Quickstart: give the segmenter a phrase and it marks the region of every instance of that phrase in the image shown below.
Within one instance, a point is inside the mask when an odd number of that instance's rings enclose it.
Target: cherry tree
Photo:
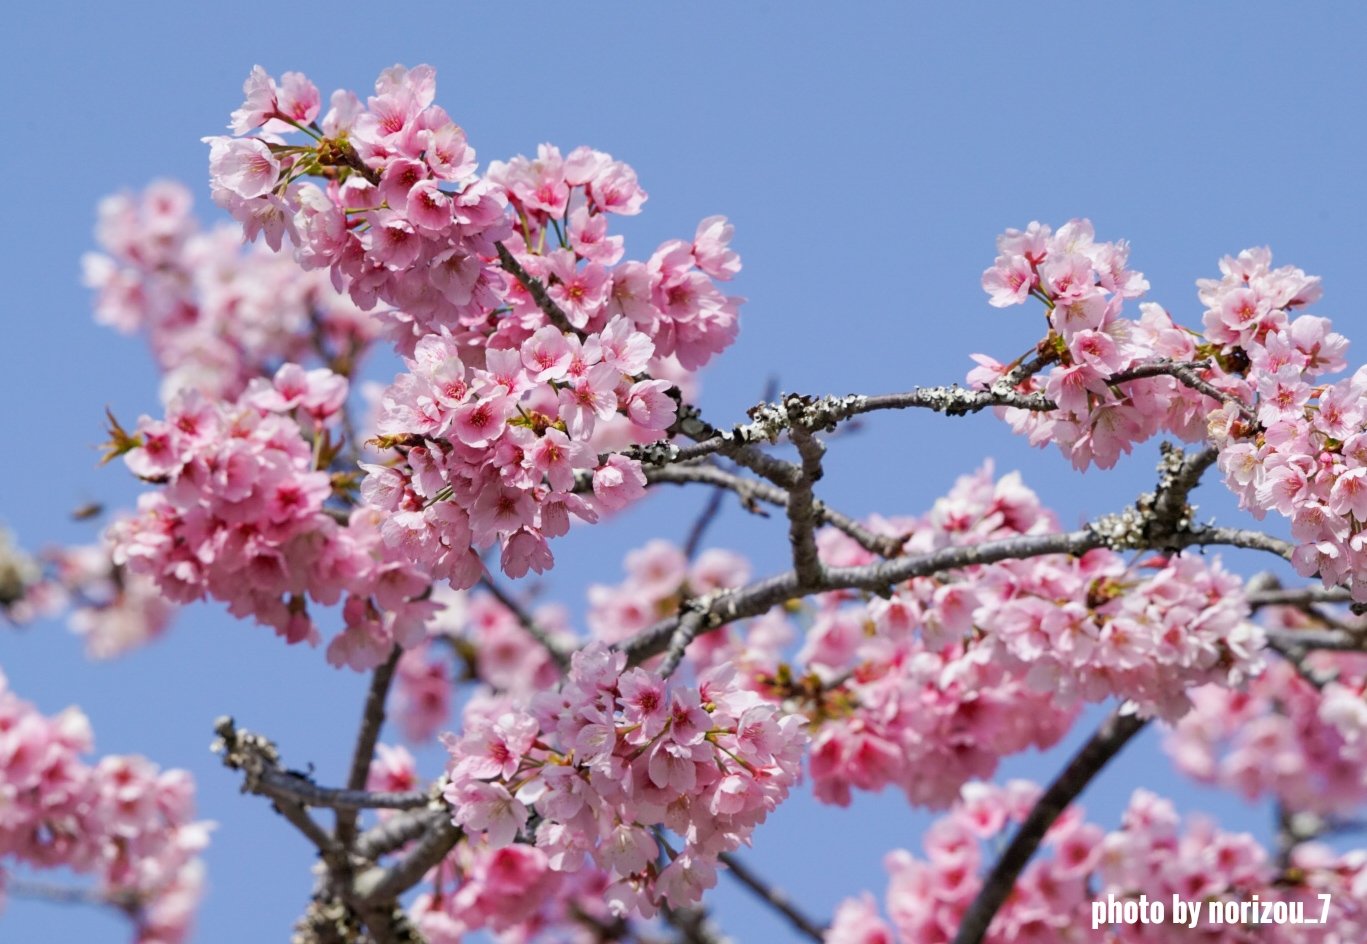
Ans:
[[[1314,313],[1320,281],[1256,248],[1227,257],[1196,292],[1202,315],[1185,325],[1153,300],[1123,241],[1102,241],[1087,219],[1005,230],[981,282],[989,303],[1039,320],[1039,342],[1028,350],[973,353],[961,383],[835,396],[779,393],[716,426],[695,407],[700,371],[736,340],[743,300],[726,292],[741,263],[720,215],[648,252],[628,249],[617,218],[641,213],[647,196],[630,165],[586,146],[479,164],[463,129],[437,102],[434,70],[393,66],[366,96],[338,90],[327,101],[304,74],[251,71],[226,135],[206,138],[213,199],[237,224],[201,230],[187,188],[167,181],[105,200],[85,272],[99,323],[144,337],[163,372],[160,415],[109,419],[105,458],[144,484],[136,508],[119,515],[95,546],[31,552],[0,535],[0,604],[15,623],[64,611],[98,658],[152,642],[185,604],[204,600],[370,680],[347,780],[329,784],[297,769],[268,735],[219,718],[214,749],[245,792],[262,797],[317,850],[317,868],[302,880],[296,942],[454,942],[482,930],[502,941],[722,941],[706,892],[724,878],[740,882],[805,938],[837,944],[1195,940],[1351,943],[1367,938],[1367,853],[1328,842],[1355,825],[1367,790],[1367,367],[1349,374],[1348,341]],[[27,876],[57,867],[91,878],[73,897],[121,908],[140,943],[188,941],[211,831],[195,810],[191,778],[140,757],[93,755],[91,725],[76,709],[46,717],[0,679],[0,874],[14,894],[41,891]],[[1111,468],[1140,442],[1164,440],[1153,489],[1070,531],[1019,476],[977,464],[927,510],[896,508],[860,521],[821,499],[824,456],[862,415],[910,409],[1006,425],[1081,471]],[[744,861],[767,816],[797,790],[836,806],[890,786],[940,815],[917,850],[889,851],[887,893],[851,896],[830,916],[811,915]],[[713,499],[682,545],[643,536],[615,583],[590,587],[585,626],[521,593],[518,581],[553,570],[559,537],[612,517],[667,485],[709,490]],[[1146,725],[1162,725],[1174,765],[1194,779],[1277,804],[1274,846],[1190,818],[1142,787],[1114,830],[1093,823],[1073,800]],[[1094,915],[1095,902],[1174,899],[1295,904],[1313,922],[1150,924]],[[788,569],[760,576],[740,553],[703,545],[714,511],[725,501],[787,520]],[[1113,710],[1049,784],[994,780],[1003,757],[1057,744],[1092,703]],[[1237,495],[1249,527],[1202,524],[1189,499],[1213,479]],[[435,780],[423,779],[409,747],[439,738],[450,759]],[[1245,575],[1225,568],[1214,549],[1257,551],[1278,567]],[[367,383],[361,369],[389,351],[400,369],[388,385]]]

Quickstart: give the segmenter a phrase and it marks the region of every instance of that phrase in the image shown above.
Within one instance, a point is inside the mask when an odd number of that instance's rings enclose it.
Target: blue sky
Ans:
[[[1193,280],[1215,274],[1219,256],[1257,244],[1325,279],[1326,299],[1316,308],[1352,339],[1367,327],[1357,294],[1367,247],[1364,9],[1356,5],[999,3],[958,4],[668,3],[326,5],[305,11],[249,0],[230,5],[26,3],[6,14],[11,39],[3,61],[8,299],[0,361],[5,459],[0,468],[0,516],[28,546],[94,537],[67,512],[92,498],[126,506],[137,490],[122,469],[95,467],[104,405],[129,418],[156,408],[156,378],[142,346],[93,326],[78,270],[99,196],[165,176],[185,179],[210,217],[204,135],[220,133],[251,65],[306,72],[322,88],[367,88],[383,66],[429,62],[438,68],[440,101],[467,130],[482,162],[533,151],[539,142],[593,145],[633,164],[652,198],[625,230],[637,257],[715,212],[730,215],[746,267],[735,287],[747,297],[739,343],[707,371],[702,404],[714,422],[736,422],[774,376],[781,389],[815,393],[882,392],[961,379],[975,350],[1010,359],[1036,340],[1036,317],[989,308],[977,282],[1002,228],[1088,215],[1102,239],[1127,238],[1157,300],[1191,325],[1200,320]],[[207,606],[184,612],[166,641],[110,665],[84,662],[78,642],[57,625],[0,635],[0,663],[15,689],[50,712],[76,701],[90,712],[101,752],[138,752],[197,774],[203,815],[218,821],[198,941],[283,940],[309,891],[307,846],[258,799],[244,797],[207,751],[213,717],[226,712],[277,739],[293,767],[314,763],[325,782],[341,778],[364,682]],[[1152,482],[1154,443],[1109,474],[1076,475],[1057,453],[1031,451],[991,417],[881,416],[832,446],[821,494],[846,511],[916,513],[988,455],[1002,472],[1018,468],[1067,524],[1121,507]],[[915,846],[926,819],[892,794],[862,798],[852,814],[797,800],[760,831],[750,860],[822,917],[846,894],[885,884],[879,860],[889,847]],[[588,581],[616,582],[621,552],[656,535],[681,539],[705,494],[675,491],[650,507],[560,544],[551,592],[577,606]],[[1235,827],[1266,831],[1266,812],[1185,784],[1169,771],[1148,735],[1089,791],[1085,804],[1109,823],[1136,785],[1152,786]],[[126,930],[108,915],[15,901],[0,922],[4,939],[122,941]],[[751,519],[729,506],[712,539],[751,552],[761,573],[782,566],[783,523]],[[785,941],[788,931],[725,884],[716,901],[721,924],[740,940]],[[1210,485],[1198,497],[1204,514],[1239,520],[1232,504]],[[1007,771],[1047,777],[1061,758],[1013,759]]]

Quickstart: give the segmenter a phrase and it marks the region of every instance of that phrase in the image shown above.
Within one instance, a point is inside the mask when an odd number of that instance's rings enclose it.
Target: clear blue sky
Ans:
[[[78,269],[100,195],[166,175],[188,181],[208,215],[206,151],[199,138],[223,129],[250,66],[307,72],[322,89],[368,88],[378,70],[396,62],[437,66],[440,101],[467,130],[482,162],[533,151],[538,143],[591,144],[633,164],[652,198],[627,231],[637,257],[716,212],[731,216],[745,264],[737,289],[748,298],[739,343],[707,373],[703,405],[717,423],[739,420],[773,374],[787,391],[876,392],[961,380],[973,350],[1010,358],[1035,340],[1036,318],[989,308],[977,284],[1002,228],[1089,215],[1102,239],[1128,238],[1157,299],[1190,324],[1199,319],[1193,280],[1214,274],[1220,255],[1270,243],[1278,259],[1324,276],[1327,297],[1317,308],[1350,337],[1367,335],[1359,294],[1367,242],[1365,9],[1357,5],[1005,3],[608,3],[284,5],[245,0],[235,3],[21,3],[7,12],[3,102],[7,301],[0,352],[1,516],[28,546],[93,537],[66,512],[91,498],[128,505],[137,491],[123,470],[94,466],[104,405],[129,418],[156,408],[154,371],[141,345],[93,326]],[[77,701],[91,714],[101,752],[137,752],[196,773],[203,816],[218,820],[198,941],[284,941],[310,890],[307,846],[207,752],[212,718],[226,712],[277,739],[292,767],[313,763],[324,782],[341,778],[364,680],[328,668],[319,652],[285,648],[270,634],[203,606],[183,613],[167,641],[112,664],[85,663],[78,642],[57,625],[0,635],[0,662],[15,689],[50,712]],[[1112,474],[1076,475],[1055,452],[1034,453],[991,418],[881,417],[833,447],[822,495],[849,512],[919,512],[958,475],[993,455],[1001,472],[1018,468],[1067,523],[1122,506],[1151,482],[1155,449],[1144,449]],[[796,800],[759,833],[751,860],[822,917],[845,895],[886,884],[879,860],[892,845],[915,847],[926,819],[891,794],[861,799],[852,815]],[[617,581],[620,552],[658,534],[679,539],[706,495],[689,491],[558,547],[554,591],[577,606],[586,581]],[[1086,805],[1109,824],[1137,784],[1175,795],[1185,808],[1214,810],[1226,825],[1266,831],[1267,813],[1182,783],[1147,736],[1087,794]],[[0,923],[3,940],[123,941],[127,930],[106,914],[14,901]],[[781,566],[782,523],[752,520],[730,508],[713,537],[753,553],[762,573]],[[742,941],[782,942],[789,932],[725,883],[716,901],[721,924]],[[1013,760],[1006,770],[1047,778],[1060,757]],[[1233,506],[1209,486],[1200,496],[1203,512],[1234,520]]]

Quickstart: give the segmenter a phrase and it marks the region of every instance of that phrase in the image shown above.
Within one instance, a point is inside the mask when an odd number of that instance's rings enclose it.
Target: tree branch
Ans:
[[[1182,362],[1161,358],[1112,375],[1107,381],[1108,385],[1115,385],[1142,378],[1170,375],[1188,387],[1217,401],[1235,404],[1243,418],[1252,423],[1257,424],[1257,413],[1235,395],[1220,390],[1199,376],[1199,371],[1211,367],[1208,361]]]
[[[340,843],[309,815],[304,806],[296,801],[283,797],[272,797],[272,807],[313,844],[331,868],[346,865],[347,853],[345,847]]]
[[[801,424],[810,430],[826,429],[858,415],[885,410],[926,409],[952,416],[966,415],[992,407],[1008,407],[1036,412],[1057,411],[1058,403],[1040,393],[1022,393],[1014,389],[1013,375],[1008,375],[987,389],[971,390],[956,385],[918,388],[906,392],[874,395],[827,396],[805,399]],[[795,422],[783,404],[761,403],[750,409],[751,422],[737,425],[728,430],[694,430],[695,445],[682,447],[666,442],[625,450],[628,454],[647,464],[663,464],[694,459],[718,452],[735,457],[736,450],[762,441],[776,442]],[[1184,362],[1158,359],[1106,378],[1108,384],[1119,384],[1142,378],[1167,375],[1216,400],[1235,403],[1247,420],[1256,421],[1256,414],[1237,397],[1219,390],[1199,376],[1199,371],[1210,365],[1204,361]]]
[[[297,774],[285,771],[266,771],[260,779],[260,790],[256,791],[265,795],[297,802],[303,806],[348,811],[371,809],[411,810],[423,808],[430,800],[428,794],[416,791],[392,792],[354,790],[321,787]]]
[[[1297,629],[1293,630],[1265,628],[1263,631],[1272,647],[1293,660],[1311,650],[1323,650],[1353,652],[1367,652],[1367,635],[1355,634],[1340,630]]]
[[[424,835],[438,825],[438,820],[450,818],[450,810],[443,805],[408,811],[389,817],[358,837],[355,847],[357,855],[372,861]]]
[[[1018,536],[974,545],[945,548],[932,552],[856,567],[827,567],[820,581],[804,584],[793,570],[733,590],[717,592],[707,606],[698,633],[707,632],[740,619],[760,615],[772,607],[807,595],[834,590],[861,590],[884,595],[907,579],[973,566],[1053,554],[1080,555],[1095,548],[1146,549],[1145,515],[1132,508],[1121,514],[1106,517],[1081,530],[1056,534]],[[1288,559],[1293,549],[1289,543],[1258,532],[1225,528],[1205,527],[1174,536],[1168,548],[1221,545],[1263,550]],[[666,650],[682,619],[678,614],[659,622],[616,646],[626,652],[634,665]]]
[[[507,593],[502,588],[494,579],[486,574],[480,581],[480,585],[511,613],[526,632],[545,649],[555,664],[563,671],[569,664],[569,651],[536,622],[523,606]]]
[[[732,853],[722,853],[719,857],[734,878],[781,915],[798,931],[819,944],[824,940],[824,931],[822,927],[795,907],[788,896],[780,889],[766,882],[746,866]]]
[[[1317,603],[1347,603],[1352,600],[1347,588],[1314,586],[1291,588],[1273,587],[1255,590],[1248,594],[1248,601],[1255,610],[1269,606],[1304,606]]]
[[[1199,483],[1202,476],[1218,459],[1218,449],[1208,446],[1188,457],[1181,448],[1165,442],[1160,445],[1162,456],[1159,467],[1160,479],[1154,496],[1141,496],[1136,506],[1149,513],[1147,536],[1149,541],[1160,547],[1191,529],[1194,510],[1188,503],[1189,495]]]
[[[789,538],[795,573],[799,582],[804,585],[819,583],[823,578],[823,568],[815,541],[814,483],[823,476],[822,459],[825,448],[802,423],[804,405],[800,397],[791,396],[785,399],[785,408],[796,421],[790,431],[791,439],[801,458],[801,473],[792,484],[786,508],[789,521]]]
[[[561,331],[582,338],[582,334],[575,329],[566,314],[548,294],[543,284],[537,279],[531,276],[502,242],[496,242],[495,246],[502,267],[518,281],[527,291],[537,306],[552,324]]]
[[[697,906],[672,908],[666,904],[661,909],[661,915],[666,923],[678,931],[680,935],[677,944],[730,944],[730,938],[723,934],[703,908]]]
[[[447,814],[412,848],[406,857],[388,869],[373,868],[357,876],[352,891],[360,900],[377,903],[393,900],[419,882],[429,869],[438,864],[463,836],[462,830],[453,823]]]
[[[711,491],[704,506],[691,525],[683,546],[683,553],[686,560],[693,561],[701,548],[702,541],[710,527],[721,511],[725,491],[719,487]]]
[[[702,631],[704,624],[706,611],[710,603],[709,598],[699,598],[683,602],[681,614],[669,640],[665,658],[659,669],[662,678],[668,678],[677,668],[681,662],[688,646]]]
[[[95,888],[59,885],[27,880],[6,875],[1,886],[5,894],[13,897],[59,904],[72,904],[114,908],[126,916],[135,918],[141,905],[136,895],[130,892],[102,892]]]
[[[648,467],[645,471],[648,483],[663,483],[678,484],[695,483],[706,484],[734,492],[748,510],[756,511],[755,502],[760,501],[785,509],[790,498],[788,491],[769,482],[740,476],[713,465],[698,463],[694,464],[673,464],[657,467]],[[905,542],[905,536],[876,534],[842,513],[831,508],[818,499],[813,499],[812,508],[817,521],[835,528],[848,536],[866,550],[883,557],[889,557],[898,553]]]
[[[1107,763],[1145,726],[1148,720],[1131,713],[1123,706],[1107,719],[1044,792],[1001,855],[963,918],[952,944],[980,944],[998,910],[1010,893],[1017,878],[1037,849],[1050,827]]]
[[[385,719],[385,705],[388,693],[402,650],[395,644],[386,660],[373,673],[363,709],[362,717],[346,783],[348,790],[359,791],[365,787],[378,738]],[[338,807],[334,829],[338,840],[347,849],[353,844],[356,836],[356,812],[354,808]]]

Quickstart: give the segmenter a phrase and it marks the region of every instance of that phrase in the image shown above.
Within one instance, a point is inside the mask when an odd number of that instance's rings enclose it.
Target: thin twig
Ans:
[[[131,892],[108,891],[102,892],[95,888],[59,885],[22,879],[6,875],[2,886],[5,894],[13,897],[59,904],[74,904],[113,908],[128,916],[135,916],[140,906],[137,896]]]
[[[480,585],[513,615],[522,628],[538,643],[543,647],[556,665],[563,670],[569,666],[569,651],[538,623],[525,608],[509,594],[492,578],[486,574],[480,581]]]
[[[1182,362],[1161,358],[1117,373],[1108,378],[1107,383],[1113,385],[1120,384],[1137,379],[1168,375],[1173,377],[1186,386],[1217,401],[1235,404],[1243,418],[1251,423],[1257,424],[1257,416],[1255,411],[1235,395],[1221,390],[1199,376],[1199,370],[1210,368],[1207,361]]]
[[[562,332],[582,337],[582,334],[575,329],[564,311],[549,295],[541,282],[530,275],[503,243],[499,242],[495,244],[501,266],[524,287],[534,302],[552,324]]]
[[[666,905],[661,908],[661,915],[666,923],[678,931],[680,935],[677,944],[730,944],[730,938],[723,934],[703,908],[696,906],[673,908]]]
[[[584,333],[574,328],[567,314],[550,296],[541,282],[529,274],[507,247],[500,242],[496,246],[501,265],[522,285],[549,322],[563,332],[582,338]],[[742,444],[711,450],[722,451],[740,464],[781,485],[788,484],[796,475],[795,466]],[[717,430],[702,420],[697,408],[683,403],[681,392],[675,385],[668,391],[680,404],[670,434],[678,433],[694,439],[712,438]],[[659,447],[666,452],[678,450],[672,444],[666,443]],[[647,379],[648,375],[642,374],[637,379]]]
[[[1036,851],[1050,827],[1107,763],[1146,725],[1147,721],[1123,707],[1106,720],[1040,797],[997,861],[962,920],[952,944],[980,944],[998,910],[1008,897],[1019,875]]]
[[[744,477],[710,464],[697,463],[693,464],[674,464],[645,469],[647,482],[676,484],[699,483],[734,492],[748,510],[756,511],[755,502],[760,501],[786,509],[789,492],[767,481]],[[899,552],[906,539],[906,535],[888,535],[875,533],[848,516],[831,508],[820,500],[813,499],[813,513],[819,522],[835,528],[848,536],[866,550],[883,557],[889,557]]]
[[[787,894],[780,889],[765,881],[741,862],[733,853],[722,853],[719,857],[734,878],[785,918],[795,929],[816,942],[822,942],[824,938],[824,930],[819,924],[796,908]]]
[[[343,845],[312,818],[302,804],[282,797],[273,797],[273,807],[303,835],[310,841],[328,863],[330,867],[339,867],[345,864],[347,854]]]
[[[707,603],[704,599],[686,601],[678,623],[669,641],[664,660],[658,671],[662,678],[668,678],[679,667],[687,648],[702,630]]]
[[[711,525],[717,518],[721,510],[725,493],[723,489],[717,488],[712,490],[703,508],[693,522],[690,528],[683,547],[685,559],[691,561],[696,558],[701,546],[702,541]]]

